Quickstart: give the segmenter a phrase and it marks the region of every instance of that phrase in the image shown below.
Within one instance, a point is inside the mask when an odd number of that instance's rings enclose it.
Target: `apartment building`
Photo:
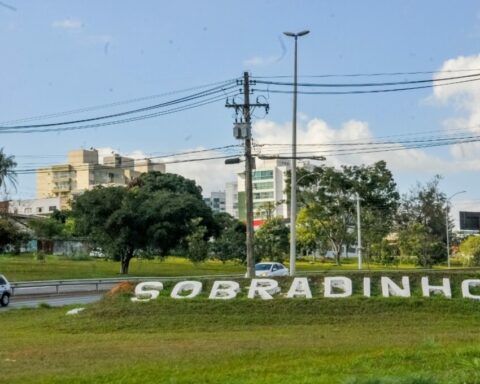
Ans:
[[[276,217],[289,218],[289,209],[287,203],[287,196],[285,192],[286,186],[286,178],[287,172],[290,168],[290,160],[286,159],[282,159],[262,160],[256,159],[256,169],[252,171],[253,201],[254,227],[259,227],[269,218]],[[245,172],[237,174],[238,192],[238,216],[240,220],[246,220]]]
[[[205,203],[215,212],[225,212],[225,192],[221,191],[219,192],[211,192],[210,197],[208,197],[204,198]]]
[[[232,216],[238,219],[239,215],[238,210],[238,183],[236,182],[227,182],[225,188],[226,188],[225,193],[225,211],[231,215]]]
[[[86,150],[73,150],[68,153],[68,159],[67,163],[37,169],[36,174],[36,194],[39,199],[55,197],[60,198],[61,204],[61,208],[68,208],[73,197],[75,195],[99,185],[116,186],[123,186],[128,184],[133,178],[137,177],[142,173],[156,171],[165,172],[165,164],[153,163],[149,160],[136,160],[116,154],[104,157],[102,163],[99,162],[99,156],[98,151],[94,149]]]
[[[34,199],[20,200],[12,200],[8,201],[8,213],[15,215],[34,216],[47,216],[57,210],[61,210],[61,199],[58,197],[51,197],[49,198]]]

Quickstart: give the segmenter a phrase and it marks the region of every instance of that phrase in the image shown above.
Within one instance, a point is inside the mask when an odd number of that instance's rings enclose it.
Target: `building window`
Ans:
[[[273,182],[259,182],[253,184],[253,189],[255,190],[272,189],[274,188],[274,186]]]
[[[38,213],[42,213],[43,209],[42,207],[37,207],[36,212]]]
[[[266,170],[262,171],[254,171],[253,174],[253,180],[274,179],[273,178],[273,170]]]
[[[260,193],[255,193],[254,192],[253,197],[255,200],[262,199],[273,199],[274,195],[274,193],[272,192],[258,192]]]
[[[49,206],[48,210],[50,211],[48,212],[52,212],[56,210],[56,206]]]

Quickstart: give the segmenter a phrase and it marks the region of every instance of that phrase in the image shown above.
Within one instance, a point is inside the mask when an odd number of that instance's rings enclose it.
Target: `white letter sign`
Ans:
[[[175,299],[187,299],[196,297],[200,293],[202,289],[202,283],[197,281],[184,281],[176,284],[171,293],[171,297]],[[191,291],[188,295],[181,295],[181,293]]]
[[[410,291],[409,276],[402,276],[402,282],[403,288],[400,287],[388,277],[381,277],[382,296],[386,297],[393,296],[406,297],[410,297]]]
[[[464,298],[467,298],[476,300],[480,300],[480,295],[473,295],[470,291],[470,287],[475,287],[480,286],[480,280],[476,279],[470,279],[462,281],[462,294]]]
[[[214,281],[209,297],[209,299],[221,299],[226,300],[235,298],[240,290],[239,282],[231,281]]]
[[[248,294],[248,298],[253,299],[258,295],[264,300],[268,300],[273,299],[272,295],[278,293],[280,290],[278,286],[278,282],[272,279],[252,279],[251,282]]]
[[[144,282],[138,284],[135,288],[135,297],[131,298],[131,301],[136,302],[146,302],[155,299],[159,296],[159,292],[163,290],[163,284],[160,282]]]
[[[325,277],[324,282],[324,296],[331,298],[337,298],[348,297],[352,295],[352,282],[350,278],[344,277]],[[344,292],[334,292],[334,289],[339,289]]]
[[[421,280],[422,292],[424,297],[430,297],[430,292],[437,293],[443,293],[445,297],[450,298],[452,297],[451,292],[450,280],[447,278],[443,278],[442,281],[442,285],[438,286],[429,285],[429,278],[427,277],[422,277]]]
[[[294,279],[287,294],[287,298],[293,298],[298,296],[302,296],[308,299],[312,299],[312,295],[307,278],[294,278]]]

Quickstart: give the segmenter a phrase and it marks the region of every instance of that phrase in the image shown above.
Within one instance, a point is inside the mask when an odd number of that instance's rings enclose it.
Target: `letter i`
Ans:
[[[371,279],[368,277],[364,277],[363,280],[363,295],[366,297],[370,297],[371,295]]]

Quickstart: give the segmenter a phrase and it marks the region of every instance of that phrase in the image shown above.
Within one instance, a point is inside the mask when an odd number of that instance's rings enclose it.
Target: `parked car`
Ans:
[[[12,294],[12,290],[10,284],[6,278],[2,275],[0,275],[0,305],[3,307],[9,306],[8,305],[10,301],[10,297]]]
[[[255,275],[259,277],[267,277],[284,276],[288,276],[288,269],[283,264],[276,262],[262,262],[264,263],[259,263],[255,265]]]
[[[90,257],[103,258],[105,257],[105,254],[104,254],[102,249],[100,248],[94,248],[90,251],[89,255]]]

